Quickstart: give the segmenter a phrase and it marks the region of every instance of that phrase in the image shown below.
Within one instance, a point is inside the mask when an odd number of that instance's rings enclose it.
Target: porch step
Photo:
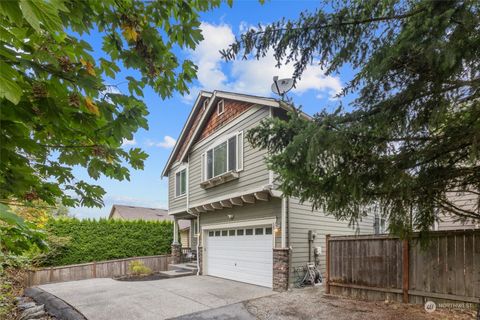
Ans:
[[[171,271],[188,271],[194,273],[198,272],[197,271],[197,267],[196,264],[192,263],[183,263],[179,264],[169,264],[168,266],[168,270]]]
[[[192,271],[186,270],[170,270],[168,271],[164,271],[158,272],[162,275],[172,278],[191,275],[197,274]]]

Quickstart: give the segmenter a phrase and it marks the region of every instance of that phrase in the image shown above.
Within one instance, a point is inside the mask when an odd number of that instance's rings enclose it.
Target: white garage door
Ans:
[[[273,243],[272,226],[259,226],[255,227],[250,227],[230,229],[211,230],[206,233],[206,249],[205,253],[206,259],[206,274],[219,277],[268,287],[272,287],[273,252],[272,251]]]

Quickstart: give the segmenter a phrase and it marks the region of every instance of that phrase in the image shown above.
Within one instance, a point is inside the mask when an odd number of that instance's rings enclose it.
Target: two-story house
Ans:
[[[294,283],[295,268],[305,266],[307,262],[319,261],[323,272],[325,264],[325,234],[337,235],[374,232],[373,217],[364,218],[353,230],[346,221],[338,221],[320,211],[313,211],[310,203],[301,203],[295,198],[286,198],[276,187],[275,174],[268,170],[266,163],[267,151],[253,148],[245,137],[246,133],[267,117],[286,117],[289,106],[274,99],[220,91],[200,92],[164,169],[163,174],[169,180],[169,212],[175,219],[174,243],[172,247],[172,254],[177,257],[180,253],[178,239],[178,220],[191,220],[192,248],[197,248],[199,270],[203,274],[269,287],[275,290],[285,290]]]

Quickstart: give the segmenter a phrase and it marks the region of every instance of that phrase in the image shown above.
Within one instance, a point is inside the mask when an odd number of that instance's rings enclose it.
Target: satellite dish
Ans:
[[[274,76],[273,79],[273,83],[271,87],[272,92],[279,95],[283,98],[284,95],[293,88],[294,84],[294,80],[291,78],[282,79],[278,79],[278,76]]]

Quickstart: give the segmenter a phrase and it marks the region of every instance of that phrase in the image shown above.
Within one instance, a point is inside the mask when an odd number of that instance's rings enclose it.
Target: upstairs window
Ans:
[[[175,196],[178,197],[185,195],[186,193],[187,178],[186,169],[183,169],[175,173]]]
[[[203,181],[219,176],[227,172],[234,171],[241,171],[243,168],[243,132],[231,136],[226,140],[209,149],[202,155]]]
[[[219,115],[223,113],[224,111],[224,101],[223,99],[221,100],[217,103],[217,114]]]
[[[378,213],[375,214],[374,223],[374,233],[377,235],[386,233],[386,220],[383,216],[382,218]]]

